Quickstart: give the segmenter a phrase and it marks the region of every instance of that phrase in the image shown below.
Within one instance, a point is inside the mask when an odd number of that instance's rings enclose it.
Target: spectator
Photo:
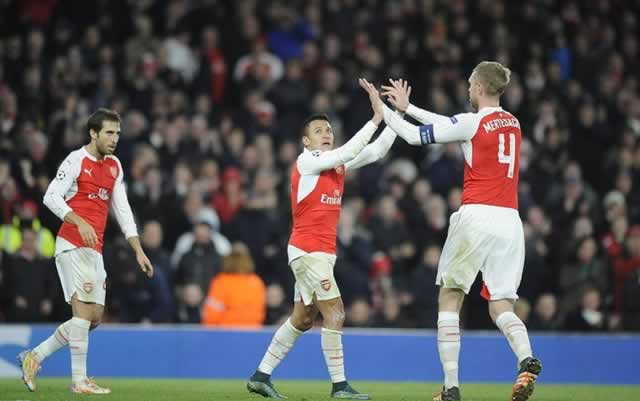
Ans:
[[[632,273],[640,269],[640,225],[633,225],[628,231],[624,249],[620,255],[614,262],[614,310],[619,313],[622,308],[622,298],[625,284]]]
[[[264,323],[266,311],[266,291],[264,283],[260,277],[255,274],[255,268],[248,250],[244,244],[236,244],[229,255],[224,258],[222,264],[222,271],[211,280],[202,315],[202,324],[209,326],[242,327],[259,327]]]
[[[154,265],[154,274],[150,279],[140,269],[136,262],[135,254],[125,239],[120,236],[104,252],[105,264],[110,267],[108,282],[111,287],[111,296],[108,301],[108,307],[110,315],[116,321],[126,323],[162,323],[171,322],[174,317],[174,297],[165,272]]]
[[[560,323],[558,319],[558,312],[557,299],[553,294],[548,293],[540,295],[537,300],[531,317],[528,324],[528,328],[532,331],[551,331],[558,330],[560,326]]]
[[[425,248],[420,265],[416,267],[411,276],[409,288],[411,296],[413,313],[415,316],[417,327],[433,329],[437,327],[438,295],[438,289],[433,285],[436,281],[438,263],[440,258],[441,250],[440,245],[431,244]]]
[[[28,227],[21,230],[22,244],[14,255],[6,256],[3,262],[5,289],[2,297],[7,299],[7,308],[6,312],[7,320],[13,322],[36,322],[45,321],[52,314],[54,302],[59,290],[52,259],[40,257],[37,247],[37,233]]]
[[[193,234],[193,243],[190,249],[180,258],[175,275],[176,279],[178,299],[178,320],[181,322],[200,323],[200,308],[205,298],[211,279],[220,269],[221,256],[217,251],[211,237],[211,228],[206,222],[199,222],[194,225]]]
[[[593,287],[586,287],[583,292],[580,305],[566,316],[564,327],[568,330],[573,331],[589,332],[596,331],[602,331],[606,330],[607,326],[606,316],[603,312],[602,308],[601,295],[600,291]]]
[[[586,287],[594,286],[601,293],[605,292],[608,288],[609,281],[608,276],[609,275],[607,266],[603,260],[597,254],[598,250],[596,241],[591,237],[586,237],[579,242],[573,263],[561,267],[559,284],[562,295],[562,305],[565,311],[572,310],[580,304],[583,292]]]

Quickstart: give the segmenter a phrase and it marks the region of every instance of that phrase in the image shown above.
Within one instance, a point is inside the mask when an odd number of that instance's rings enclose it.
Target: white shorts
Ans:
[[[302,301],[306,306],[312,304],[314,293],[318,300],[327,300],[337,298],[341,296],[333,274],[335,262],[335,256],[318,252],[313,252],[297,258],[292,261],[290,265],[296,279],[294,290],[294,302]]]
[[[458,288],[468,293],[479,271],[481,272],[491,300],[508,299],[518,299],[517,292],[522,276],[525,254],[523,226],[517,210],[509,208],[485,205],[463,205],[460,210],[451,215],[447,238],[439,262],[436,284],[445,288]]]
[[[93,249],[84,247],[80,247],[62,252],[56,256],[56,266],[63,290],[66,302],[70,303],[74,293],[77,297],[80,301],[105,305],[106,282],[106,273],[104,266],[102,254]]]

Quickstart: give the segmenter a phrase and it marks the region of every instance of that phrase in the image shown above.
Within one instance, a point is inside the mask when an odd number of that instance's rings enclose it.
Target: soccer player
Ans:
[[[513,115],[501,108],[499,100],[510,80],[510,70],[498,63],[485,61],[476,66],[469,79],[469,94],[471,106],[477,112],[459,114],[452,117],[442,116],[410,105],[407,84],[403,81],[391,81],[392,85],[383,87],[385,95],[396,109],[413,117],[424,125],[416,126],[406,121],[396,113],[384,105],[384,119],[388,126],[409,143],[414,145],[457,142],[461,144],[465,161],[462,207],[451,216],[448,234],[439,263],[436,284],[440,286],[438,324],[438,349],[445,376],[443,389],[432,399],[446,401],[460,400],[458,376],[458,359],[460,346],[459,314],[464,298],[480,271],[484,281],[483,294],[489,301],[489,312],[492,319],[507,339],[518,360],[519,374],[512,391],[512,401],[526,401],[532,394],[535,382],[542,368],[541,361],[533,357],[525,324],[513,313],[522,274],[525,248],[523,228],[518,211],[519,156],[521,140],[520,122]],[[382,103],[369,86],[365,87],[375,102]]]
[[[133,216],[124,187],[122,166],[113,153],[120,137],[120,117],[116,112],[101,108],[91,115],[87,124],[91,143],[70,153],[62,163],[44,195],[44,204],[63,221],[56,240],[56,265],[66,301],[71,304],[73,317],[59,326],[51,336],[32,350],[23,351],[18,357],[22,367],[24,383],[31,392],[36,390],[35,378],[43,361],[53,353],[68,344],[70,349],[72,377],[71,392],[86,394],[110,394],[111,390],[97,385],[86,373],[89,332],[100,324],[104,308],[106,285],[106,274],[102,259],[103,237],[109,208],[112,203],[116,218],[124,234],[135,251],[137,261],[140,267],[150,278],[153,274],[153,268],[141,246]]]
[[[248,391],[272,398],[285,398],[276,391],[270,380],[271,374],[289,352],[300,335],[311,328],[318,313],[322,314],[321,345],[332,383],[331,397],[345,399],[370,399],[369,395],[357,392],[347,382],[344,369],[342,338],[342,329],[345,316],[343,303],[333,273],[336,256],[336,231],[341,208],[345,173],[380,159],[388,152],[397,135],[387,127],[375,142],[368,144],[372,136],[383,119],[382,105],[372,101],[374,114],[371,120],[347,142],[343,146],[333,149],[334,135],[329,119],[323,115],[314,115],[308,118],[304,124],[302,141],[305,148],[298,158],[291,175],[291,200],[293,220],[293,227],[288,246],[289,264],[296,278],[293,314],[276,332],[258,368],[247,384]],[[360,79],[360,86],[369,85],[370,96],[380,96],[374,88]]]

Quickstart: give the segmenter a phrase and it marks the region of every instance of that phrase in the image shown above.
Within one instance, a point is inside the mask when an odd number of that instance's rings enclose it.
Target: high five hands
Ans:
[[[409,105],[409,97],[411,93],[412,88],[409,86],[407,81],[402,79],[395,80],[389,79],[391,86],[387,86],[383,85],[380,87],[385,91],[381,94],[386,97],[389,102],[394,106],[396,110],[405,113]]]
[[[391,86],[382,85],[381,88],[385,91],[381,94],[394,106],[396,110],[405,113],[409,105],[409,99],[412,89],[406,80],[400,79],[397,80],[389,79]],[[382,102],[378,91],[373,84],[369,83],[366,79],[360,77],[359,82],[360,86],[368,93],[375,116],[379,113],[382,114]]]

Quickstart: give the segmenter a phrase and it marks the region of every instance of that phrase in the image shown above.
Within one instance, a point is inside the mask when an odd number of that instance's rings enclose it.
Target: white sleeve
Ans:
[[[469,113],[459,114],[441,122],[417,126],[406,121],[399,115],[384,105],[384,117],[386,124],[394,130],[397,134],[410,144],[414,145],[440,143],[460,142],[469,140],[475,135],[478,123],[477,116],[473,113]]]
[[[384,157],[388,152],[396,138],[395,132],[387,126],[380,135],[374,142],[369,144],[360,152],[356,158],[345,164],[346,170],[356,169],[371,163],[373,163]]]
[[[51,182],[48,187],[43,198],[43,204],[55,214],[59,218],[64,221],[64,217],[73,210],[66,202],[65,197],[74,184],[80,172],[80,162],[72,153],[62,162],[57,171],[56,176]]]
[[[438,123],[445,122],[450,119],[448,116],[442,115],[425,110],[417,107],[411,104],[410,103],[406,110],[406,114],[410,116],[423,124],[434,123]]]
[[[127,239],[138,235],[133,213],[129,204],[123,179],[123,174],[122,167],[118,161],[120,171],[115,183],[112,195],[112,202],[111,202],[116,219],[122,231]]]
[[[335,168],[347,163],[355,158],[366,147],[378,127],[373,122],[368,121],[350,140],[340,147],[330,151],[322,152],[318,150],[310,152],[305,152],[298,157],[297,165],[301,174],[306,175],[318,174],[323,171]]]

